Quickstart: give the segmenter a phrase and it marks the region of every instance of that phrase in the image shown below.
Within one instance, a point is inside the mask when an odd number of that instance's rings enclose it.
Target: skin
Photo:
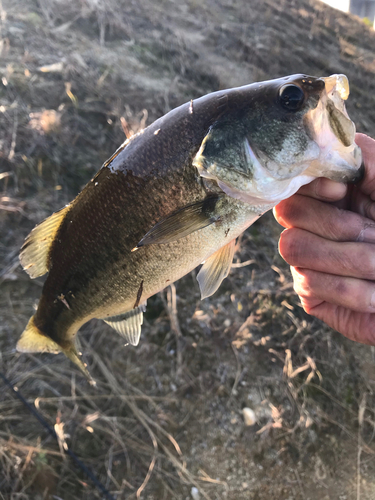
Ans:
[[[375,140],[363,134],[356,134],[356,142],[362,150],[365,167],[365,177],[358,186],[341,184],[322,178],[317,179],[300,189],[297,194],[277,205],[274,210],[275,216],[279,223],[286,228],[281,235],[279,243],[280,254],[291,266],[295,289],[306,312],[322,320],[330,326],[350,339],[364,344],[375,345]]]

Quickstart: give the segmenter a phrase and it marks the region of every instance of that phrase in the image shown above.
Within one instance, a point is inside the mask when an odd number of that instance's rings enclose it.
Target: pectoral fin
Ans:
[[[141,331],[141,326],[143,322],[143,314],[146,310],[146,303],[144,303],[139,306],[123,314],[106,318],[107,319],[102,318],[106,323],[114,329],[122,336],[127,340],[127,342],[134,346],[137,346],[139,342]]]
[[[201,293],[201,300],[210,296],[219,288],[222,281],[228,276],[233,259],[235,248],[235,239],[217,251],[206,260],[199,272],[197,276],[197,281],[198,281]]]
[[[168,216],[157,223],[142,239],[137,245],[134,250],[145,245],[154,244],[162,244],[172,242],[184,237],[217,221],[221,218],[220,210],[217,210],[217,205],[222,196],[208,197],[204,200],[187,206]]]

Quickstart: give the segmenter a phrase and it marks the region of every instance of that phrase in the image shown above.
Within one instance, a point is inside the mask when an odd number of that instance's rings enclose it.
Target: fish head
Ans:
[[[228,110],[211,127],[194,159],[194,164],[202,177],[211,179],[228,195],[251,204],[275,204],[295,193],[301,186],[310,182],[317,177],[325,177],[336,181],[357,182],[363,174],[361,150],[355,143],[355,125],[350,119],[345,108],[345,102],[349,94],[349,84],[346,75],[335,75],[325,78],[319,78],[302,75],[293,75],[287,77],[251,85],[228,91]]]

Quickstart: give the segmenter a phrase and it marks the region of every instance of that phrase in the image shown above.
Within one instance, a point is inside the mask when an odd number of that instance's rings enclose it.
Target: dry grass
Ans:
[[[68,2],[40,0],[32,5],[22,0],[0,4],[0,46],[2,77],[0,92],[0,369],[61,436],[58,444],[4,385],[0,393],[0,499],[102,499],[100,492],[63,452],[66,445],[92,470],[115,498],[188,499],[194,486],[202,499],[346,499],[367,500],[374,499],[374,349],[350,343],[304,313],[293,291],[289,271],[277,253],[278,227],[269,214],[242,236],[230,276],[215,296],[201,303],[195,278],[191,274],[150,301],[139,348],[123,348],[120,340],[107,326],[93,320],[81,333],[85,356],[98,385],[94,390],[63,357],[16,355],[14,347],[40,295],[42,280],[31,281],[20,269],[17,252],[31,227],[70,200],[125,138],[181,102],[219,88],[242,84],[255,79],[302,71],[315,74],[346,72],[354,89],[348,110],[363,132],[374,130],[374,34],[347,16],[334,14],[322,4],[308,1],[256,2],[233,1],[203,2],[113,2]],[[242,407],[254,408],[258,421],[252,428],[242,422]]]

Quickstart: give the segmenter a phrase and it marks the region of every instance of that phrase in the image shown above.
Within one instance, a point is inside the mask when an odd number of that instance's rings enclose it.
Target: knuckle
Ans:
[[[328,230],[330,230],[334,240],[339,240],[343,229],[347,223],[346,219],[347,219],[348,212],[345,210],[337,207],[331,206],[332,213],[327,225]]]
[[[327,291],[332,297],[338,297],[343,298],[347,296],[348,294],[348,287],[345,279],[344,279],[334,276],[331,280],[330,286],[329,287]],[[330,293],[331,291],[332,289],[332,293]]]
[[[332,263],[332,267],[339,270],[338,274],[342,276],[350,276],[364,279],[373,280],[375,279],[375,254],[373,245],[365,243],[356,244],[356,249],[352,246],[341,249],[335,248],[330,251],[327,257],[329,262]]]
[[[375,252],[373,248],[370,248],[366,253],[366,262],[364,263],[365,267],[363,269],[363,275],[365,279],[375,280]]]
[[[364,221],[363,220],[361,225],[360,230],[356,239],[357,242],[368,242],[375,243],[374,239],[375,233],[375,223],[371,222]]]
[[[370,280],[375,280],[375,253],[373,248],[373,245],[369,244],[361,244],[361,248],[363,246],[358,254],[353,256],[351,260],[351,264],[352,268],[356,269],[359,277]]]
[[[330,206],[330,217],[327,218],[327,220],[323,221],[326,233],[329,239],[335,241],[342,241],[346,239],[349,228],[356,227],[351,219],[351,215],[347,211],[338,207]]]

